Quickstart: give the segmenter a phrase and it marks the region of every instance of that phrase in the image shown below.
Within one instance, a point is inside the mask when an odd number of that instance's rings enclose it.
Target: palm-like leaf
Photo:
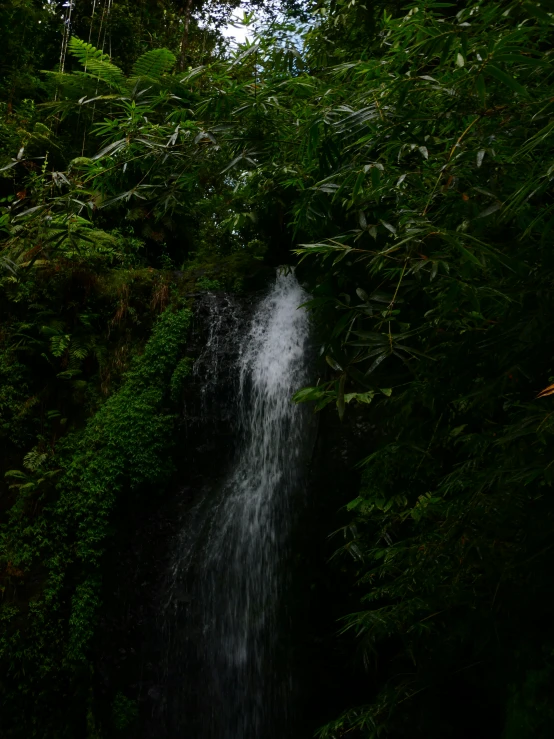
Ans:
[[[98,79],[116,90],[122,90],[125,85],[125,77],[121,69],[112,63],[107,55],[100,50],[76,37],[72,37],[69,42],[69,52],[84,65],[87,74]]]
[[[162,48],[148,51],[138,58],[133,67],[132,77],[145,77],[154,80],[159,81],[163,75],[169,72],[175,63],[176,59],[175,55],[167,49]]]

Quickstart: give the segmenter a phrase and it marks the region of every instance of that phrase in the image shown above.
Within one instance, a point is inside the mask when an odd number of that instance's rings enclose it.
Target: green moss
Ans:
[[[183,388],[186,378],[191,374],[193,361],[190,357],[185,357],[178,363],[172,376],[170,382],[171,397],[173,401],[177,401],[179,398]]]
[[[196,284],[196,288],[200,290],[222,290],[222,285],[220,281],[212,279],[206,277],[202,277],[197,280]]]
[[[58,687],[70,684],[75,675],[90,674],[80,666],[87,665],[102,598],[102,565],[107,540],[113,533],[113,514],[121,495],[141,497],[148,485],[162,490],[173,472],[172,454],[176,413],[175,400],[190,369],[190,360],[182,357],[191,316],[189,309],[166,310],[158,319],[142,354],[135,357],[119,389],[110,396],[80,431],[73,432],[59,444],[55,455],[40,456],[40,466],[23,474],[33,480],[34,504],[17,509],[17,499],[8,523],[1,531],[0,556],[5,567],[11,568],[19,585],[1,615],[5,625],[0,641],[1,670],[10,677],[10,683],[2,686],[14,724],[21,720],[25,697],[31,694],[44,703],[42,716],[48,716],[53,680]],[[46,726],[31,731],[24,720],[26,736],[49,736]],[[22,591],[38,578],[42,585],[25,600]],[[56,477],[47,476],[57,468],[61,471]]]
[[[115,697],[112,709],[112,713],[114,728],[119,731],[124,731],[136,723],[138,716],[138,709],[137,702],[127,697],[120,692]]]
[[[552,664],[542,669],[528,670],[525,674],[522,684],[511,686],[510,696],[507,705],[506,723],[502,739],[540,739],[550,737],[554,734],[554,709],[551,698],[551,689],[553,677]]]
[[[273,270],[263,263],[260,256],[243,250],[224,257],[205,254],[199,255],[184,264],[179,282],[179,289],[181,293],[194,292],[198,290],[224,290],[232,292],[241,292],[246,289],[257,289],[263,286],[270,275],[273,275]]]
[[[28,381],[26,369],[11,349],[5,347],[0,349],[0,438],[8,439],[17,446],[28,439],[28,434],[25,425],[25,418],[31,404],[28,400]]]

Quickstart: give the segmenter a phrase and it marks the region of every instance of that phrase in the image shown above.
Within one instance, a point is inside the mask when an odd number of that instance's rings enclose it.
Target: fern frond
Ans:
[[[90,61],[94,59],[101,61],[110,61],[109,56],[105,54],[91,44],[83,41],[76,36],[72,36],[69,41],[68,47],[70,52],[83,66],[87,67]]]
[[[90,44],[84,42],[76,37],[71,37],[69,44],[69,49],[72,55],[80,61],[85,67],[87,75],[94,77],[103,82],[109,86],[118,90],[122,90],[125,85],[125,77],[121,69],[112,63],[109,59],[108,55],[104,54]]]
[[[161,76],[169,71],[175,63],[176,59],[175,55],[169,50],[165,48],[161,48],[148,51],[138,58],[133,67],[132,77],[146,77],[157,81],[160,80]]]
[[[46,77],[46,81],[51,92],[52,99],[54,96],[54,90],[59,89],[62,93],[62,99],[71,99],[77,101],[85,95],[90,98],[98,92],[98,80],[96,80],[83,71],[74,71],[70,73],[65,73],[53,72],[46,70],[41,70]],[[41,103],[41,107],[48,108],[55,107],[56,103],[52,100],[49,102]]]
[[[35,145],[35,147],[53,147],[57,149],[61,149],[58,143],[56,143],[53,132],[46,126],[40,122],[36,122],[33,130],[28,141],[28,146]]]
[[[89,352],[89,348],[88,343],[82,340],[77,339],[73,339],[71,344],[70,351],[70,363],[72,359],[73,360],[82,361],[88,356]]]
[[[112,88],[121,91],[124,89],[125,82],[125,78],[122,71],[115,64],[101,60],[92,60],[88,62],[87,69],[87,74],[105,83]]]

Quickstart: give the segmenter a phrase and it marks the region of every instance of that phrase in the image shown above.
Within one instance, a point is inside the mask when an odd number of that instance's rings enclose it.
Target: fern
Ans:
[[[72,339],[70,350],[70,360],[76,360],[79,362],[85,359],[88,355],[90,350],[87,342],[80,339]]]
[[[110,62],[109,56],[105,54],[91,44],[83,41],[76,36],[72,36],[69,41],[69,51],[83,66],[87,67],[90,61],[94,60]]]
[[[109,62],[93,60],[88,63],[88,72],[91,76],[96,78],[110,87],[119,91],[123,90],[125,83],[125,78],[121,70],[116,66]]]
[[[98,79],[109,86],[118,90],[122,90],[125,85],[125,77],[121,69],[115,65],[109,60],[109,56],[105,54],[100,50],[76,37],[72,37],[69,42],[69,51],[85,68],[87,74]]]
[[[77,101],[83,98],[92,98],[98,95],[98,81],[93,78],[87,73],[81,70],[74,71],[70,73],[64,73],[41,70],[46,78],[46,82],[51,92],[51,99],[42,104],[45,109],[49,109],[55,115],[60,115],[64,117],[75,110],[75,105]],[[56,100],[54,99],[54,90],[62,90],[62,95]]]
[[[159,81],[162,75],[168,72],[173,66],[176,60],[175,55],[167,49],[162,48],[148,51],[138,58],[133,67],[133,77],[146,77],[154,80]]]
[[[97,79],[111,87],[119,90],[123,89],[127,81],[121,69],[112,63],[109,57],[91,44],[87,43],[76,37],[72,37],[69,42],[69,52],[84,66],[86,74]],[[175,55],[166,48],[151,50],[142,55],[135,63],[133,67],[133,78],[140,77],[152,80],[159,81],[163,75],[169,71],[176,61]]]

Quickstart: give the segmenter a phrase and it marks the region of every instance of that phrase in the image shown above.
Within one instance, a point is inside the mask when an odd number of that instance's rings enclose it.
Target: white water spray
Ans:
[[[190,603],[195,668],[197,674],[196,707],[188,710],[199,711],[198,728],[186,732],[187,739],[282,739],[286,730],[286,715],[290,694],[290,673],[283,632],[286,628],[287,555],[294,510],[302,496],[302,470],[309,445],[305,411],[292,403],[291,395],[308,381],[308,358],[309,321],[305,310],[298,307],[308,298],[292,273],[279,275],[267,297],[258,305],[243,343],[239,363],[237,410],[241,439],[236,464],[214,499],[204,501],[204,515],[194,510],[195,531],[187,527],[173,575],[187,581]],[[183,669],[183,680],[187,679],[187,668]],[[180,730],[170,736],[182,736]]]

